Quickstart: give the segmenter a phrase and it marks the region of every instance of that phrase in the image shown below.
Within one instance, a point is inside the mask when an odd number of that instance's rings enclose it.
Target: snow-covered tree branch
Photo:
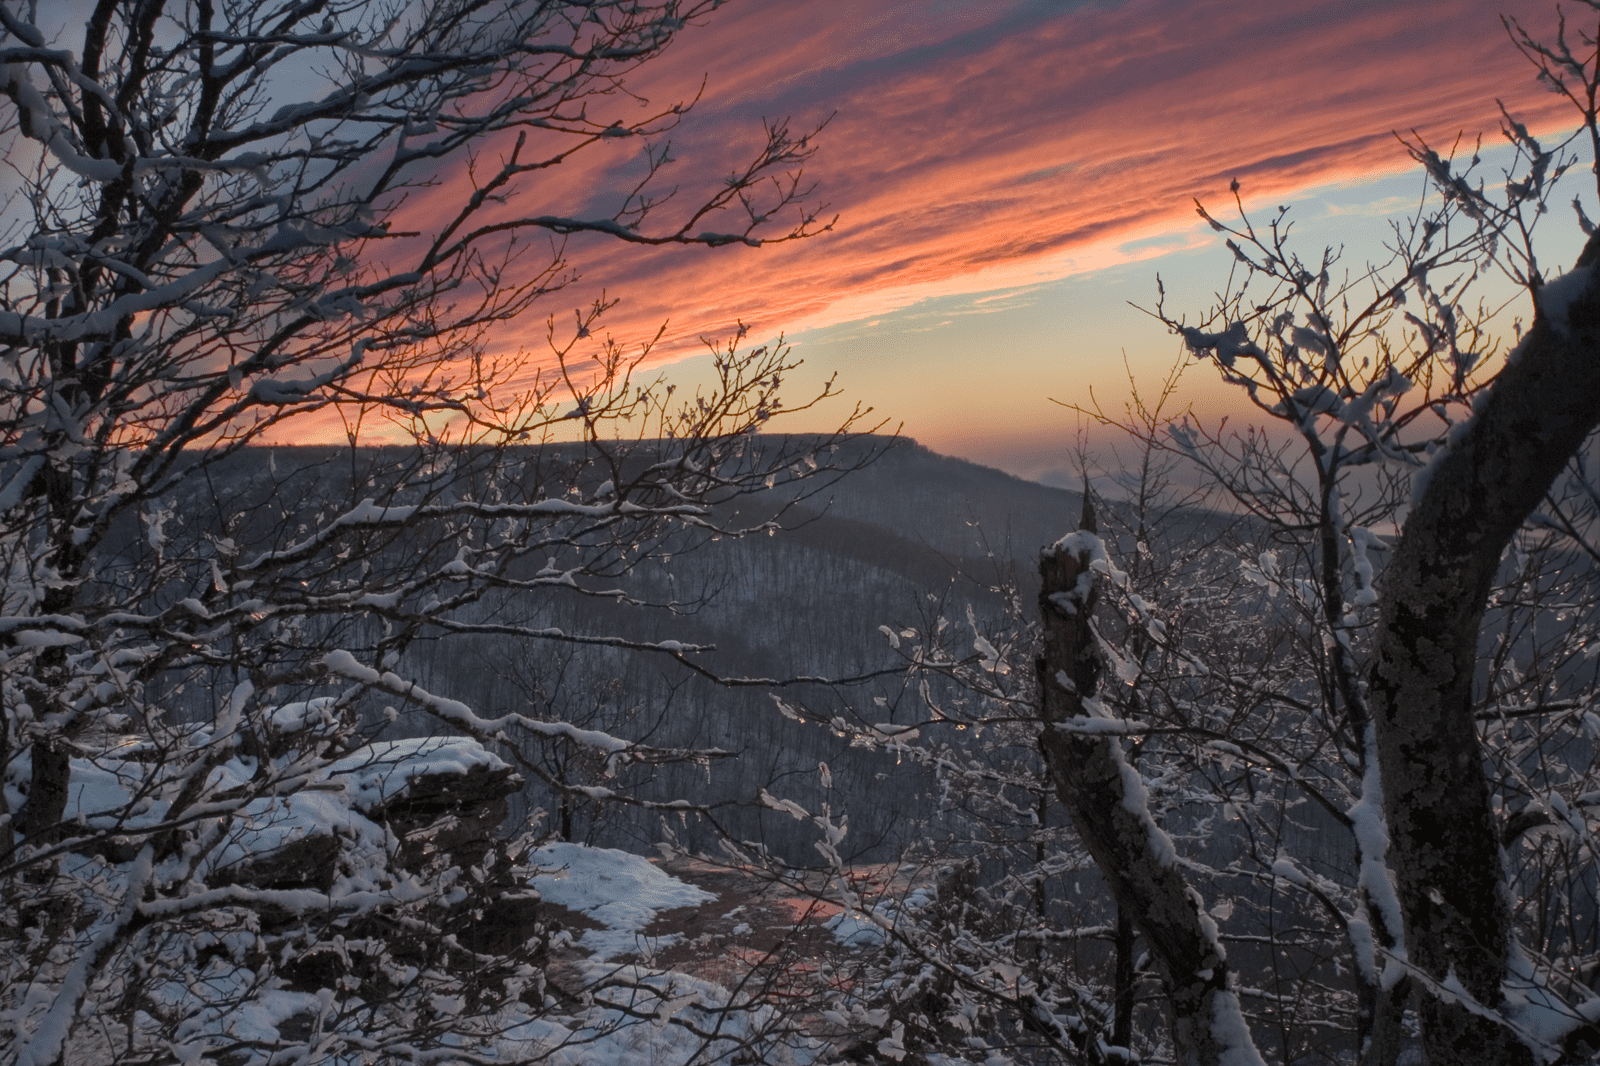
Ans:
[[[1128,433],[1135,453],[1100,483],[1099,533],[1073,532],[1044,553],[1039,623],[976,617],[940,600],[922,622],[886,625],[922,714],[898,720],[905,751],[940,776],[944,809],[968,834],[915,855],[943,865],[933,904],[878,906],[887,941],[872,973],[882,1006],[904,1022],[907,1046],[973,1060],[970,1038],[1026,1047],[1038,1015],[935,979],[927,959],[957,958],[967,973],[1004,973],[1078,1026],[1064,1061],[1293,1062],[1572,1063],[1591,1062],[1600,1043],[1600,918],[1594,650],[1600,630],[1596,559],[1600,344],[1590,186],[1573,222],[1592,239],[1571,270],[1556,272],[1541,241],[1600,136],[1600,30],[1587,3],[1584,30],[1567,21],[1555,42],[1538,42],[1507,24],[1541,79],[1577,105],[1578,132],[1551,144],[1504,115],[1504,174],[1489,174],[1481,145],[1450,155],[1408,133],[1400,138],[1431,184],[1413,213],[1393,221],[1384,257],[1355,267],[1334,247],[1306,256],[1287,209],[1256,216],[1234,184],[1236,215],[1200,208],[1235,258],[1218,303],[1199,319],[1177,315],[1164,288],[1152,313],[1179,339],[1184,363],[1216,372],[1254,409],[1255,425],[1207,424],[1181,409],[1183,368],[1119,413],[1080,403],[1080,414]],[[818,723],[885,745],[866,707],[851,721],[815,712]]]
[[[835,454],[857,417],[832,436],[762,439],[757,431],[806,402],[784,404],[780,383],[796,364],[785,346],[713,345],[714,380],[689,397],[638,370],[650,347],[628,351],[602,334],[609,300],[548,310],[548,353],[496,355],[493,332],[548,302],[578,275],[566,238],[714,247],[800,239],[828,226],[802,173],[813,140],[771,121],[748,163],[700,194],[667,188],[668,136],[693,100],[641,109],[626,79],[719,4],[696,2],[95,0],[83,24],[63,25],[52,5],[0,0],[0,130],[11,193],[0,209],[0,650],[0,827],[0,1042],[18,1063],[543,1061],[552,1054],[540,924],[524,835],[498,833],[523,774],[548,775],[543,746],[580,747],[607,781],[635,766],[724,758],[722,750],[655,746],[561,719],[533,701],[488,706],[436,688],[416,652],[492,639],[529,657],[576,645],[692,663],[707,647],[551,623],[549,605],[568,599],[684,613],[702,601],[635,580],[640,562],[718,537],[770,531],[786,505],[863,459]],[[640,145],[639,181],[588,212],[538,198],[550,169],[621,143]],[[274,449],[316,414],[344,420],[345,447]],[[625,791],[555,776],[551,783],[598,800]],[[649,805],[679,812],[700,808],[687,798]],[[759,514],[733,506],[760,493]]]

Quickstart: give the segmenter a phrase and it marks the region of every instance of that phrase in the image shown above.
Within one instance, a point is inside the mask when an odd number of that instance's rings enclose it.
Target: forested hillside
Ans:
[[[858,746],[830,730],[789,720],[774,706],[772,691],[851,717],[883,699],[886,721],[909,721],[925,714],[880,626],[918,626],[927,614],[997,623],[1007,607],[1001,588],[1018,581],[1022,603],[1035,598],[1037,551],[1072,527],[1080,497],[928,451],[913,441],[866,438],[844,446],[841,465],[872,461],[786,510],[775,533],[732,538],[686,531],[633,575],[632,596],[678,607],[642,606],[603,596],[567,599],[523,591],[484,605],[484,612],[573,634],[597,633],[716,646],[693,660],[721,678],[881,678],[845,685],[726,686],[665,656],[641,656],[618,649],[546,642],[536,647],[487,635],[446,645],[422,635],[396,670],[430,691],[450,693],[497,714],[512,711],[600,730],[665,748],[719,748],[734,755],[710,765],[634,766],[609,779],[595,753],[555,740],[545,748],[547,772],[569,784],[610,789],[626,797],[720,803],[719,822],[743,839],[759,839],[795,862],[811,857],[810,833],[752,803],[759,789],[783,782],[786,793],[812,798],[819,761],[829,764],[837,797],[850,814],[849,852],[865,861],[891,859],[902,846],[940,831],[929,777],[880,752]],[[358,504],[374,470],[401,459],[396,452],[281,447],[241,452],[190,485],[184,512],[210,510],[250,539],[290,538],[318,512]],[[569,839],[645,851],[663,835],[661,816],[623,804],[566,799],[532,777],[512,816],[523,821],[542,816],[548,831]],[[421,530],[386,541],[369,563],[381,571],[430,550]],[[788,498],[776,489],[718,517],[728,526],[755,526]],[[416,736],[439,728],[429,715],[406,710],[382,735]],[[559,447],[527,453],[524,470],[566,468],[579,454]],[[691,848],[711,846],[715,833],[704,823],[687,821],[670,827]],[[471,470],[438,474],[462,479],[450,492],[482,491]],[[211,691],[184,694],[191,714],[207,714]]]

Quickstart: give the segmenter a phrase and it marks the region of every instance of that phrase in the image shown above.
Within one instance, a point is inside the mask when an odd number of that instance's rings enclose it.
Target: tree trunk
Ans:
[[[1113,986],[1114,1022],[1111,1044],[1130,1049],[1132,1037],[1132,1020],[1135,1007],[1136,980],[1135,961],[1136,936],[1132,924],[1123,908],[1119,906],[1117,910],[1117,921],[1115,947],[1116,954]]]
[[[1043,651],[1037,663],[1044,722],[1039,744],[1055,788],[1113,894],[1120,915],[1125,914],[1144,939],[1161,970],[1171,1016],[1177,1062],[1185,1066],[1216,1066],[1223,1063],[1260,1063],[1229,985],[1229,969],[1223,950],[1201,922],[1199,896],[1186,883],[1169,840],[1151,819],[1142,782],[1124,757],[1118,737],[1056,728],[1060,724],[1088,720],[1101,662],[1088,624],[1096,598],[1091,580],[1079,586],[1080,575],[1087,577],[1088,557],[1060,544],[1042,553],[1040,605],[1043,621]],[[1082,529],[1093,532],[1094,516],[1086,494]]]
[[[17,820],[17,828],[28,843],[40,847],[54,843],[60,835],[63,817],[69,796],[69,781],[70,769],[68,749],[59,737],[46,736],[38,739],[31,746],[32,771],[28,796]]]
[[[1574,272],[1539,290],[1534,327],[1512,355],[1462,435],[1435,461],[1383,578],[1376,662],[1371,677],[1370,704],[1378,732],[1380,768],[1409,961],[1438,983],[1454,978],[1479,1006],[1500,1009],[1511,936],[1495,823],[1473,711],[1473,686],[1480,626],[1488,593],[1505,546],[1600,418],[1600,285],[1590,264],[1600,255],[1600,241],[1592,237]],[[1529,1064],[1534,1056],[1506,1027],[1418,981],[1423,1038],[1429,1066]]]

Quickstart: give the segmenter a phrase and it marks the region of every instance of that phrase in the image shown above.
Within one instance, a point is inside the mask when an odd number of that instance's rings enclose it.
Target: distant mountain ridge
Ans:
[[[596,598],[520,595],[492,609],[567,632],[614,634],[641,641],[675,640],[718,648],[698,659],[721,676],[854,676],[877,670],[895,671],[874,685],[838,691],[815,685],[785,690],[785,698],[845,713],[873,711],[882,720],[906,720],[924,713],[880,627],[918,625],[932,595],[951,622],[966,625],[968,605],[979,619],[998,620],[1005,603],[989,588],[1011,576],[1031,603],[1037,551],[1077,525],[1080,496],[932,451],[906,438],[862,437],[840,446],[833,459],[845,468],[878,451],[871,463],[812,494],[784,514],[777,535],[708,539],[643,564],[624,582],[638,595],[667,600],[711,589],[710,601],[688,615],[645,609]],[[817,764],[830,764],[838,796],[872,796],[852,817],[852,838],[863,858],[888,859],[899,844],[922,835],[928,775],[906,767],[884,777],[893,760],[877,751],[853,748],[829,731],[783,718],[764,689],[718,687],[663,656],[484,637],[415,643],[396,670],[426,688],[496,713],[513,709],[663,746],[716,747],[741,754],[713,767],[635,767],[619,780],[603,778],[573,751],[552,751],[549,770],[577,784],[601,786],[655,799],[748,800],[776,780],[802,803],[816,798]],[[402,448],[277,447],[247,449],[222,459],[188,482],[189,506],[243,514],[252,539],[280,546],[296,537],[297,515],[330,517],[381,491],[381,471],[405,464],[414,454]],[[514,817],[529,818],[536,809],[575,839],[641,851],[662,837],[657,816],[592,804],[565,803],[530,775],[528,791],[512,800]],[[556,484],[599,484],[601,473],[585,473],[579,445],[528,448],[516,476]],[[740,806],[729,809],[724,822],[741,836],[809,855],[809,837],[772,812]],[[736,501],[720,516],[734,526],[758,524],[783,496],[782,487]],[[431,490],[445,495],[484,490],[483,482],[452,483],[450,469],[439,469]],[[401,532],[382,549],[396,563],[428,546]],[[435,727],[404,711],[387,735],[412,735]],[[266,496],[286,502],[281,531],[270,528],[277,507],[249,507]],[[807,439],[776,436],[751,438],[756,448],[804,444]],[[672,827],[691,846],[711,842],[693,824]]]

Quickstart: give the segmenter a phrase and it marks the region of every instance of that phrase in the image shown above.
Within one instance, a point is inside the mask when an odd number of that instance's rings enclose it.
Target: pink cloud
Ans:
[[[1354,4],[1346,0],[1139,0],[1066,6],[1019,1],[934,4],[909,0],[740,0],[682,38],[630,86],[657,105],[692,96],[706,78],[705,96],[674,136],[680,198],[715,182],[758,144],[761,118],[792,116],[797,129],[831,117],[809,174],[839,220],[833,232],[796,244],[762,248],[640,250],[592,238],[571,240],[567,252],[584,279],[494,341],[499,349],[543,348],[546,312],[563,322],[602,287],[624,301],[606,322],[617,337],[642,338],[670,319],[669,350],[692,348],[698,335],[726,333],[738,317],[766,333],[852,318],[926,294],[992,288],[1066,270],[1063,260],[1107,244],[1189,225],[1194,196],[1225,207],[1228,180],[1238,176],[1250,194],[1287,197],[1307,186],[1410,167],[1391,131],[1414,129],[1436,144],[1497,129],[1496,96],[1541,130],[1566,122],[1557,98],[1541,91],[1498,23],[1501,0],[1411,0]],[[603,212],[640,171],[636,143],[564,165],[515,207],[530,213]],[[452,176],[437,193],[412,204],[424,214],[462,188]]]
[[[1409,165],[1390,131],[1416,129],[1437,143],[1497,126],[1494,97],[1547,126],[1560,111],[1501,33],[1493,3],[1476,2],[1355,5],[1336,0],[1287,6],[1228,0],[1203,4],[1141,3],[1074,8],[1045,18],[1037,5],[968,5],[965,21],[934,22],[925,5],[852,3],[853,20],[827,20],[839,7],[818,2],[744,6],[738,17],[711,26],[671,61],[675,69],[708,70],[711,80],[703,115],[683,139],[686,159],[702,152],[722,164],[719,143],[761,114],[834,115],[813,173],[840,221],[834,233],[796,247],[651,257],[598,249],[589,271],[628,301],[613,326],[626,333],[670,317],[681,335],[724,324],[737,313],[768,327],[826,317],[828,308],[872,290],[955,281],[996,263],[1032,259],[1188,219],[1194,195],[1219,202],[1233,176],[1263,196]],[[759,59],[741,62],[757,41],[787,42]]]

